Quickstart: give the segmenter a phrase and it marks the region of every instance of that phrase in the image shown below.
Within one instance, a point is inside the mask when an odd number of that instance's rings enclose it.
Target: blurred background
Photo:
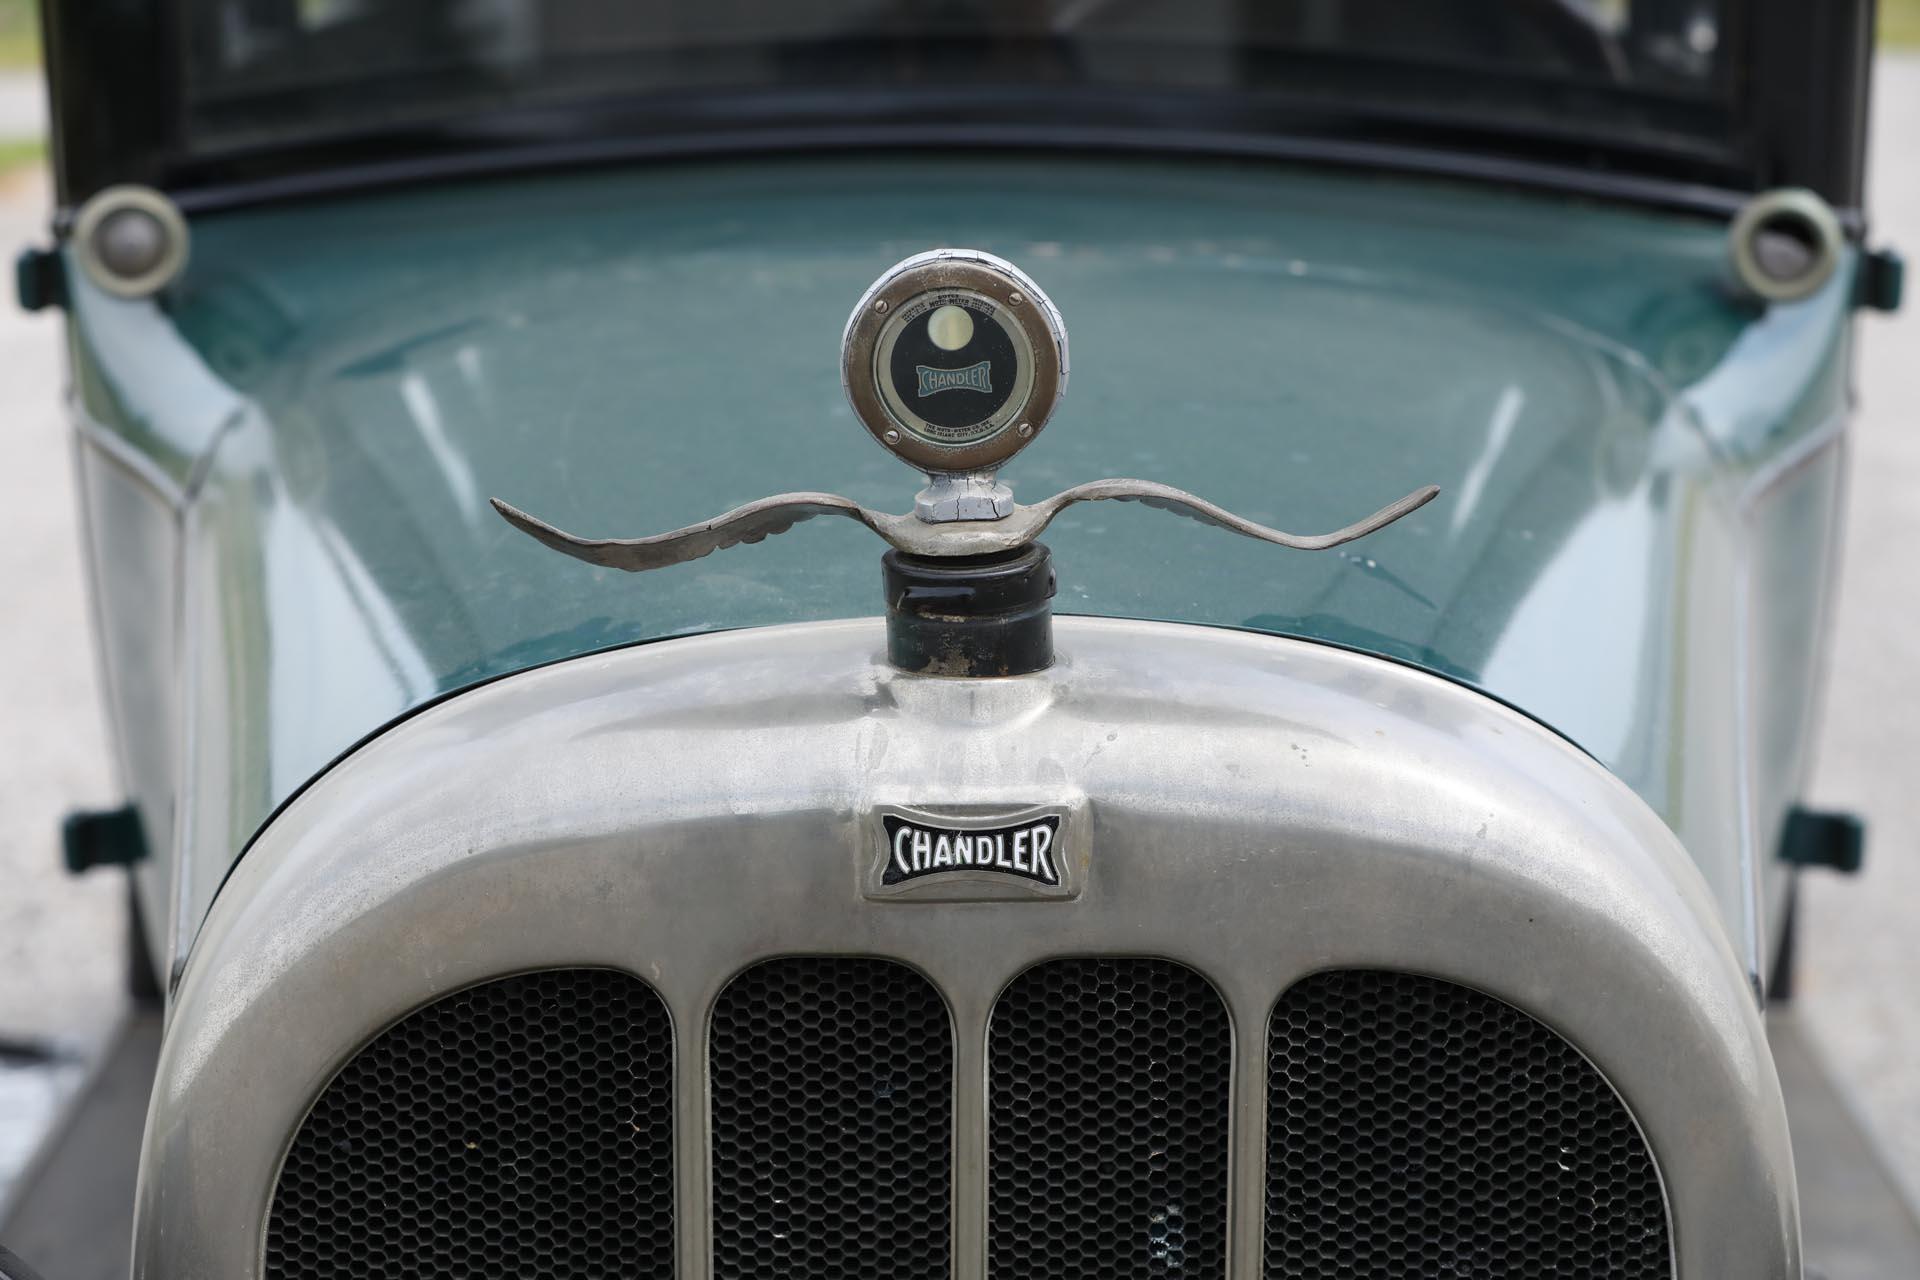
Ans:
[[[26,315],[15,308],[10,287],[0,305],[0,427],[7,449],[0,490],[7,532],[0,545],[0,878],[0,1225],[32,1163],[128,1014],[123,975],[124,887],[117,873],[71,878],[60,868],[59,821],[71,809],[115,805],[82,578],[56,314]],[[1813,804],[1859,812],[1870,824],[1866,872],[1850,880],[1815,874],[1804,877],[1795,1015],[1911,1196],[1920,1203],[1920,780],[1920,628],[1915,625],[1920,586],[1920,298],[1896,317],[1862,311],[1847,544]],[[1868,197],[1874,240],[1920,256],[1920,0],[1882,0]],[[45,108],[32,0],[0,0],[0,251],[46,240]]]

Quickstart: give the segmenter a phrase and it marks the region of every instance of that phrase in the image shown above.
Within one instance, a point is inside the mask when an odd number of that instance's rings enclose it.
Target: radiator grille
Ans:
[[[884,1276],[891,1280],[945,1280],[949,1272],[950,1131],[952,1123],[953,1045],[949,1014],[929,981],[903,965],[871,959],[792,958],[762,963],[741,974],[724,990],[713,1012],[709,1056],[712,1133],[713,1253],[715,1280],[842,1280],[850,1276]]]
[[[661,999],[637,979],[608,971],[568,969],[505,979],[457,993],[411,1015],[369,1044],[329,1083],[295,1138],[279,1178],[269,1224],[265,1273],[274,1280],[334,1280],[338,1277],[625,1277],[669,1279],[673,1274],[672,1033]]]
[[[1394,1276],[1651,1278],[1671,1276],[1666,1213],[1656,1171],[1636,1126],[1609,1085],[1577,1051],[1546,1027],[1495,998],[1413,974],[1338,970],[1313,976],[1288,990],[1273,1010],[1270,1039],[1266,1277]]]
[[[405,1018],[353,1057],[322,1093],[291,1145],[270,1210],[264,1274],[272,1280],[497,1275],[668,1280],[674,1275],[673,1032],[661,1000],[639,980],[606,970],[561,970],[500,980],[452,995]],[[1269,1030],[1265,1279],[1380,1276],[1670,1278],[1669,1228],[1656,1168],[1626,1108],[1589,1062],[1550,1029],[1491,996],[1417,975],[1359,970],[1321,973],[1294,985],[1274,1005]],[[755,965],[726,986],[714,1008],[708,1041],[715,1280],[948,1279],[954,1034],[941,995],[915,970],[879,959],[793,958]],[[1231,1031],[1222,1000],[1200,974],[1165,960],[1096,958],[1052,961],[1023,972],[996,1002],[988,1031],[988,1267],[995,1280],[1108,1280],[1115,1276],[1224,1280]]]
[[[1180,1277],[1213,1280],[1224,1275],[1230,1030],[1225,1007],[1212,987],[1194,971],[1167,961],[1136,959],[1067,959],[1030,968],[1009,986],[994,1009],[990,1031],[989,1271],[1003,1280],[1110,1280],[1114,1277]]]

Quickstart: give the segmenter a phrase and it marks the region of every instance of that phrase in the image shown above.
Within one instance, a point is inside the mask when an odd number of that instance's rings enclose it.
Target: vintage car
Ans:
[[[54,242],[19,259],[22,301],[64,311],[92,590],[127,807],[71,821],[70,861],[129,866],[141,960],[165,1011],[133,1209],[133,1275],[153,1280],[512,1276],[775,1278],[1798,1277],[1802,1186],[1762,1010],[1785,971],[1794,864],[1858,861],[1858,824],[1801,807],[1836,546],[1855,309],[1897,304],[1899,260],[1866,240],[1860,193],[1871,3],[1740,0],[1414,0],[705,3],[47,0],[58,206]]]

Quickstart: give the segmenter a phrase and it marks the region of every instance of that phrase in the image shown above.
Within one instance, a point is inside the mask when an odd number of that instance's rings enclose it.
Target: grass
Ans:
[[[1879,44],[1883,49],[1898,48],[1912,50],[1920,47],[1920,0],[1879,0]]]
[[[40,60],[39,23],[36,0],[0,0],[0,69],[38,67]]]
[[[46,161],[46,149],[44,140],[40,139],[25,140],[0,140],[0,177],[19,169],[44,165]]]

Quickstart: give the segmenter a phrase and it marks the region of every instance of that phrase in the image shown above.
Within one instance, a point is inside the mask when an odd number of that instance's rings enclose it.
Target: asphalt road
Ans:
[[[121,887],[111,875],[75,880],[60,869],[58,835],[61,818],[71,808],[117,804],[96,682],[90,624],[82,580],[70,447],[61,408],[58,318],[24,315],[13,304],[10,271],[0,303],[0,431],[8,461],[0,470],[0,511],[6,515],[0,546],[0,818],[0,1038],[51,1051],[51,1062],[0,1054],[0,1206],[16,1171],[33,1152],[62,1099],[79,1083],[81,1065],[98,1057],[121,1014]],[[0,175],[0,261],[43,234],[49,195],[40,174]]]
[[[111,874],[74,881],[57,868],[58,819],[69,809],[115,801],[82,586],[68,442],[59,409],[60,373],[58,321],[20,313],[0,300],[0,432],[5,432],[8,465],[0,470],[0,600],[0,944],[0,1039],[43,1044],[56,1053],[51,1062],[25,1063],[0,1051],[0,1217],[14,1176],[124,1012],[120,994],[121,886]],[[1867,871],[1857,880],[1810,876],[1806,885],[1796,1017],[1916,1200],[1920,1201],[1920,766],[1920,439],[1920,279],[1903,316],[1860,321],[1860,410],[1852,440],[1852,491],[1831,672],[1812,801],[1863,813],[1871,827]],[[1920,251],[1920,57],[1882,61],[1877,72],[1872,210],[1877,239]],[[43,237],[47,195],[43,179],[0,176],[0,251]],[[0,83],[0,137],[14,111],[30,121],[34,97]]]
[[[1827,698],[1811,802],[1858,812],[1870,823],[1865,871],[1858,878],[1804,877],[1802,948],[1798,972],[1800,1016],[1818,1050],[1849,1088],[1870,1131],[1878,1135],[1913,1201],[1920,1203],[1920,57],[1882,58],[1876,68],[1869,207],[1875,239],[1903,248],[1911,264],[1905,310],[1895,317],[1864,315],[1859,323],[1858,410],[1851,442],[1851,492]]]

